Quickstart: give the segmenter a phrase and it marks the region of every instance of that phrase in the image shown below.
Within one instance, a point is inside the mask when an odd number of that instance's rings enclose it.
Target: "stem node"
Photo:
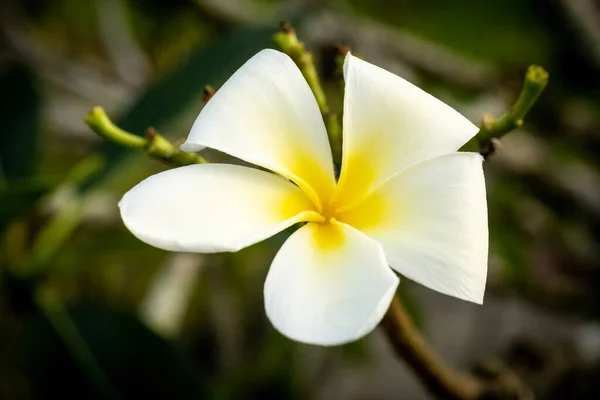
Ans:
[[[106,114],[103,108],[99,107],[94,107],[86,117],[85,122],[96,134],[124,147],[145,151],[148,155],[165,162],[171,164],[178,166],[207,163],[207,161],[201,156],[195,153],[186,153],[182,151],[153,128],[149,127],[146,131],[144,138],[125,131],[113,124]]]

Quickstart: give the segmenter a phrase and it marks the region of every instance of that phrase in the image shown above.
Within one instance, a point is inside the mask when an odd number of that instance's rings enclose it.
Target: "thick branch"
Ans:
[[[389,309],[381,323],[383,329],[398,356],[406,361],[431,393],[439,398],[451,400],[481,400],[508,399],[521,400],[532,399],[530,391],[524,387],[512,373],[509,380],[505,375],[505,370],[498,374],[488,381],[480,380],[470,375],[462,374],[454,370],[442,361],[429,345],[423,339],[412,323],[400,299],[395,297]]]
[[[547,71],[540,66],[532,65],[529,68],[525,76],[523,86],[519,95],[510,112],[498,118],[488,114],[483,117],[479,132],[468,142],[460,149],[464,151],[477,151],[486,157],[493,153],[497,145],[497,140],[514,129],[522,126],[525,117],[537,100],[545,88],[549,77]]]
[[[201,156],[195,153],[185,153],[153,129],[149,128],[146,133],[146,137],[141,137],[125,131],[113,124],[106,114],[103,108],[99,107],[95,107],[85,118],[85,122],[94,132],[110,141],[125,147],[132,149],[142,150],[152,157],[160,160],[172,165],[178,166],[207,163],[207,161]]]
[[[326,127],[335,165],[339,166],[341,161],[342,145],[341,128],[338,116],[330,111],[325,93],[321,84],[314,61],[312,54],[305,49],[303,42],[299,41],[295,31],[289,23],[283,21],[280,31],[273,36],[273,40],[279,49],[291,57],[297,65],[306,80],[314,95],[324,120]]]
[[[406,361],[432,393],[438,397],[450,399],[476,399],[480,390],[478,382],[468,376],[459,374],[447,366],[427,344],[420,335],[412,323],[400,299],[395,297],[381,324],[397,354]]]

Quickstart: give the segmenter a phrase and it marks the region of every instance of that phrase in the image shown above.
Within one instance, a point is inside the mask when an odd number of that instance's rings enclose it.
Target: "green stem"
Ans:
[[[299,40],[295,31],[288,22],[282,23],[280,31],[274,34],[273,41],[280,50],[292,58],[300,70],[308,84],[316,100],[325,123],[335,165],[340,165],[341,160],[342,138],[342,131],[338,116],[330,111],[325,93],[322,86],[314,61],[313,55],[305,49],[304,43]]]
[[[83,216],[83,206],[84,200],[78,195],[58,211],[58,212],[41,230],[37,235],[31,250],[31,256],[27,267],[24,272],[25,275],[30,277],[42,275],[51,264],[54,257],[79,226]]]
[[[147,144],[147,139],[130,133],[125,131],[113,124],[106,114],[103,108],[99,107],[94,107],[86,117],[85,121],[92,130],[99,135],[121,146],[133,149],[144,149]]]
[[[80,367],[98,393],[105,399],[117,399],[121,398],[115,387],[113,386],[79,331],[75,323],[59,298],[48,292],[40,292],[37,297],[37,304],[60,338],[71,356]]]
[[[478,151],[485,155],[489,155],[493,150],[493,140],[500,138],[514,129],[522,126],[524,119],[547,85],[549,74],[540,66],[532,65],[529,68],[525,76],[523,86],[518,98],[509,112],[497,119],[490,115],[484,115],[479,132],[468,142],[460,149],[464,151]]]
[[[340,121],[337,114],[330,113],[324,117],[326,127],[328,134],[329,143],[331,148],[334,165],[335,165],[338,171],[339,171],[341,167],[342,153],[342,129]]]
[[[26,267],[21,273],[23,277],[34,277],[46,274],[55,256],[82,222],[85,198],[79,193],[74,193],[72,198],[67,201],[36,234],[34,243],[29,251],[30,256],[27,261]],[[61,191],[68,191],[85,182],[104,166],[104,161],[98,154],[92,154],[79,161],[69,172],[65,180],[53,190],[38,201],[39,205],[46,204]]]
[[[105,166],[106,160],[97,153],[93,153],[79,161],[68,173],[66,178],[59,187],[62,187],[70,185],[78,186],[83,184],[89,180],[90,178],[94,176]]]
[[[142,150],[152,157],[168,163],[178,166],[207,163],[206,159],[195,153],[187,153],[182,151],[152,128],[149,128],[145,137],[141,137],[123,130],[112,123],[102,107],[96,107],[89,112],[85,119],[86,124],[97,134],[121,146],[137,150]]]

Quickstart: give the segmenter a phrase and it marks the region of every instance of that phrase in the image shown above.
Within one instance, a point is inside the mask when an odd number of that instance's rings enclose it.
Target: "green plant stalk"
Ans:
[[[29,251],[30,255],[25,264],[25,269],[20,272],[22,276],[33,277],[46,273],[46,269],[51,263],[56,254],[81,223],[83,216],[83,207],[85,199],[74,190],[74,197],[67,202],[39,231],[36,235],[34,243]],[[84,158],[71,169],[62,183],[38,201],[38,206],[47,202],[60,191],[74,189],[104,166],[104,161],[98,154],[93,154]]]
[[[97,153],[93,153],[79,161],[68,173],[61,186],[62,187],[69,185],[78,186],[88,181],[92,177],[98,173],[98,171],[105,167],[106,160]]]
[[[47,268],[51,263],[54,257],[79,226],[83,216],[83,205],[84,201],[81,197],[77,196],[60,209],[56,215],[43,227],[37,235],[31,250],[31,255],[27,267],[24,272],[24,276],[31,277],[39,276],[45,273]]]
[[[86,124],[98,135],[121,146],[136,150],[141,150],[145,152],[150,156],[172,165],[179,166],[207,163],[207,160],[195,153],[187,153],[182,151],[152,128],[148,129],[146,137],[141,137],[123,130],[112,123],[102,107],[94,107],[85,118]]]
[[[98,393],[103,399],[110,400],[120,399],[121,397],[110,381],[85,341],[61,300],[59,298],[47,291],[40,291],[37,295],[37,305],[61,339],[70,355],[80,367]]]
[[[522,126],[524,119],[547,85],[549,76],[546,70],[539,66],[533,65],[528,68],[521,91],[515,103],[509,112],[497,119],[490,115],[484,115],[479,132],[460,149],[463,151],[480,151],[483,145],[489,142],[493,139],[498,139],[513,130]]]
[[[103,108],[95,106],[85,118],[86,124],[97,134],[121,146],[133,149],[144,149],[147,144],[147,139],[127,132],[113,124],[106,114]]]
[[[328,133],[328,137],[330,146],[332,152],[333,162],[337,170],[341,170],[342,154],[342,128],[340,120],[338,117],[338,115],[330,113],[324,117],[326,128]]]
[[[194,153],[184,153],[159,134],[153,130],[149,130],[146,138],[139,137],[123,130],[112,123],[101,107],[95,107],[86,118],[86,122],[97,134],[125,147],[143,150],[149,155],[176,166],[197,164],[207,162],[204,158]],[[84,199],[78,195],[64,206],[58,212],[40,231],[37,235],[31,250],[31,255],[23,275],[30,277],[39,276],[45,273],[47,268],[51,263],[55,255],[78,227],[83,217]],[[102,167],[102,159],[91,155],[73,168],[61,188],[84,181]]]
[[[299,40],[295,31],[289,23],[284,22],[278,32],[273,35],[273,41],[280,50],[289,56],[295,62],[309,86],[316,100],[324,121],[326,128],[335,166],[340,166],[342,151],[342,131],[340,122],[338,116],[334,113],[330,112],[327,99],[320,80],[314,61],[313,55],[305,49],[304,43]]]

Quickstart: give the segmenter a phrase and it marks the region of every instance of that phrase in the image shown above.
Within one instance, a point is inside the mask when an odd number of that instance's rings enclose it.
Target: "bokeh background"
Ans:
[[[378,331],[355,343],[331,349],[293,343],[276,332],[264,316],[262,289],[269,263],[289,231],[235,254],[200,255],[167,253],[139,242],[122,226],[116,204],[127,189],[165,166],[138,153],[107,144],[88,129],[82,120],[92,106],[101,105],[121,127],[141,135],[151,125],[173,141],[184,138],[202,106],[202,87],[210,83],[217,88],[242,63],[261,48],[269,47],[279,20],[290,20],[316,57],[333,107],[341,110],[340,74],[335,67],[336,46],[347,44],[357,54],[400,75],[438,96],[477,123],[485,112],[499,115],[508,109],[518,93],[524,71],[532,62],[548,68],[552,79],[523,127],[503,139],[501,151],[486,164],[490,227],[490,267],[485,304],[481,307],[435,293],[403,279],[399,291],[422,333],[450,364],[465,370],[497,358],[513,368],[542,399],[595,399],[600,397],[600,83],[600,4],[593,0],[341,0],[331,1],[233,0],[1,0],[0,13],[0,399],[84,398],[89,399],[254,399],[428,399],[428,394]]]

